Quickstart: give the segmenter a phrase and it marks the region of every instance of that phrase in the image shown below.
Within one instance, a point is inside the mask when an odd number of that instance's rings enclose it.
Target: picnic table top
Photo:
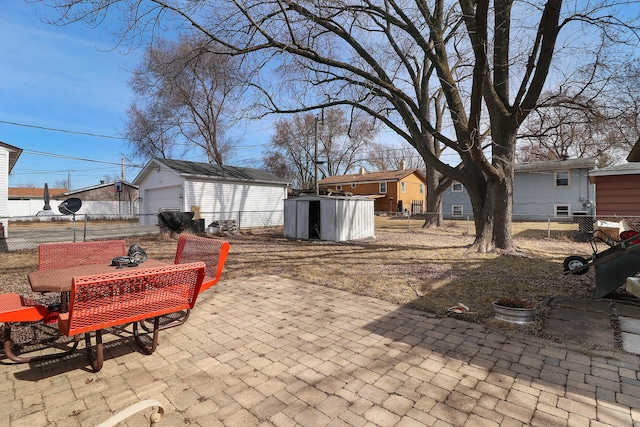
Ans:
[[[72,285],[73,277],[92,275],[107,273],[118,271],[116,266],[112,266],[106,263],[97,264],[81,265],[65,268],[35,271],[28,274],[28,278],[32,291],[37,292],[56,292],[71,291]],[[124,269],[142,269],[160,267],[170,264],[169,262],[152,259],[147,259],[146,261],[136,266],[128,267],[121,267]]]

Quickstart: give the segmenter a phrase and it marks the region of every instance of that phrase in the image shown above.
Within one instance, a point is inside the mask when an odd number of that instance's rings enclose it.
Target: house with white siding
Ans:
[[[546,220],[550,217],[555,219],[570,218],[580,215],[592,216],[595,212],[595,186],[589,179],[589,171],[597,167],[597,159],[593,158],[572,159],[521,163],[515,165],[513,192],[513,218],[520,220]],[[442,214],[445,219],[473,218],[473,212],[469,196],[463,185],[455,181],[442,195]]]
[[[215,221],[235,219],[239,228],[247,228],[273,226],[282,226],[284,222],[284,200],[287,196],[288,182],[276,176],[258,169],[169,159],[153,158],[131,183],[139,188],[140,220],[142,225],[154,225],[158,223],[157,214],[164,211],[194,212],[194,219],[203,218],[206,226]]]
[[[0,239],[4,239],[8,234],[8,190],[9,174],[13,168],[19,157],[23,150],[0,141]]]

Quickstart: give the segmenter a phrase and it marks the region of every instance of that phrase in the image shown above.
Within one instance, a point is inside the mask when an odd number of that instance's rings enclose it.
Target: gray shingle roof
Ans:
[[[175,160],[155,158],[156,162],[163,164],[172,169],[185,176],[215,178],[227,180],[265,182],[283,184],[288,184],[285,180],[267,172],[253,168],[242,167],[195,162],[180,160]]]
[[[541,171],[549,171],[575,169],[592,169],[596,167],[597,163],[597,158],[577,158],[575,159],[561,160],[541,161],[526,163],[519,163],[515,165],[515,171],[518,172]]]

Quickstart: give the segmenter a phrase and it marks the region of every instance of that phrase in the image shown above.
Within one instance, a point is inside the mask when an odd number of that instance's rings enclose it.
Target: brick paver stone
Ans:
[[[640,426],[640,358],[617,350],[594,350],[587,353],[572,345],[525,337],[446,317],[441,318],[367,297],[274,276],[260,276],[219,282],[215,288],[202,293],[186,325],[161,331],[159,348],[149,357],[133,350],[129,329],[109,343],[103,368],[98,374],[87,371],[84,355],[37,364],[0,364],[0,421],[11,427],[60,427],[98,424],[114,413],[142,399],[156,399],[165,406],[165,425],[315,427],[368,426],[539,426],[556,425],[585,426]],[[147,425],[150,411],[133,416],[128,425]]]

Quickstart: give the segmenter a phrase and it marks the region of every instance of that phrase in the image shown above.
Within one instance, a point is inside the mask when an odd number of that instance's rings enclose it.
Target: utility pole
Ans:
[[[314,120],[314,140],[315,146],[314,155],[315,177],[315,195],[318,196],[319,194],[318,170],[318,119],[317,114]]]

